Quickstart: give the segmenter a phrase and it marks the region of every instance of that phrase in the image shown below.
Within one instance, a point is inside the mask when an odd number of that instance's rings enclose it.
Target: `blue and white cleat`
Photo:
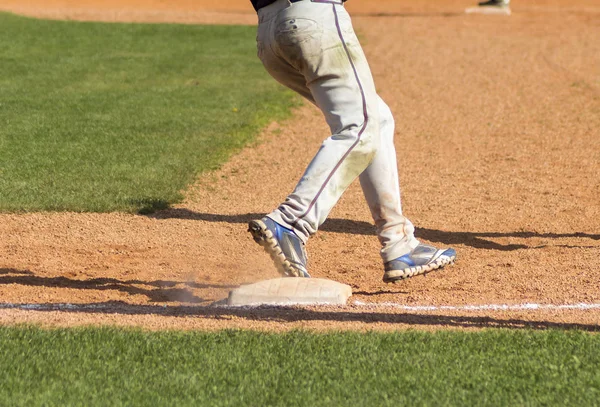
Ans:
[[[385,270],[383,280],[386,283],[395,283],[413,276],[424,274],[453,263],[456,258],[456,252],[453,248],[443,249],[438,249],[432,246],[420,244],[409,253],[384,264]]]
[[[283,276],[292,277],[304,277],[309,278],[310,276],[307,270],[307,256],[304,243],[300,239],[293,230],[284,227],[267,217],[260,220],[255,220],[250,222],[248,231],[252,234],[253,239],[264,248],[266,252],[270,255],[278,270]]]

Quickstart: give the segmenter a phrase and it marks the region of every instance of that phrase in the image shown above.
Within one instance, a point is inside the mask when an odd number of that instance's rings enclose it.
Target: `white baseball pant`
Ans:
[[[377,229],[377,234],[382,246],[381,253],[384,263],[409,252],[419,244],[414,235],[414,225],[402,215],[398,174],[394,144],[394,120],[389,108],[377,94],[369,66],[352,26],[351,20],[341,1],[313,0],[292,1],[278,0],[258,11],[259,23],[257,39],[258,55],[268,72],[279,82],[300,94],[321,109],[331,130],[331,136],[325,140],[293,191],[279,207],[268,216],[285,227],[292,228],[305,243],[324,221],[345,190],[358,177]]]

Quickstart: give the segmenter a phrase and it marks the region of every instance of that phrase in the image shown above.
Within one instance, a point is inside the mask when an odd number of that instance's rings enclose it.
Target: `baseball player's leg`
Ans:
[[[396,152],[394,145],[394,121],[393,116],[389,108],[382,99],[378,97],[378,102],[380,117],[380,147],[373,161],[360,176],[360,181],[363,192],[368,204],[377,229],[377,234],[382,246],[381,253],[384,262],[388,262],[410,252],[420,243],[414,236],[414,226],[402,213]]]
[[[373,159],[379,145],[379,114],[378,99],[368,64],[352,28],[349,16],[342,5],[305,2],[295,3],[278,14],[275,24],[275,44],[272,48],[279,59],[274,61],[267,58],[265,66],[277,80],[297,91],[299,80],[310,90],[309,99],[321,109],[331,130],[331,136],[325,140],[292,193],[269,217],[296,232],[304,241],[317,230],[352,181],[360,175]],[[286,75],[291,68],[302,75]]]
[[[382,245],[381,253],[384,263],[384,282],[394,283],[413,276],[426,273],[452,263],[456,257],[455,249],[449,248],[441,249],[420,243],[414,236],[414,227],[410,221],[402,215],[396,156],[393,139],[394,135],[394,120],[389,108],[379,97],[380,119],[380,129],[381,145],[373,161],[360,176],[361,185],[376,225],[379,239]]]
[[[380,129],[381,145],[373,161],[360,176],[361,185],[377,227],[378,236],[382,245],[381,253],[384,263],[384,282],[394,283],[413,276],[426,273],[452,263],[456,257],[456,251],[450,247],[441,249],[420,243],[414,236],[414,227],[410,221],[402,215],[395,149],[393,141],[394,131],[394,120],[388,106],[379,97],[380,119]]]
[[[333,134],[323,144],[293,192],[278,208],[262,220],[251,222],[249,226],[255,240],[265,247],[282,273],[287,275],[308,276],[304,243],[324,221],[332,208],[352,181],[362,173],[361,183],[377,225],[385,267],[384,281],[393,282],[440,267],[453,261],[456,255],[452,249],[440,249],[420,244],[414,237],[412,224],[402,216],[395,152],[393,145],[394,122],[389,109],[377,95],[368,64],[353,30],[349,16],[341,5],[305,1],[291,4],[286,0],[279,0],[259,12],[260,22],[258,40],[259,55],[266,68],[275,79],[304,96],[321,108]],[[384,151],[378,151],[379,143],[385,143]]]
[[[360,180],[363,191],[377,228],[378,237],[382,245],[381,255],[385,263],[409,252],[417,246],[419,242],[414,238],[414,227],[410,221],[402,215],[396,154],[394,144],[394,121],[391,111],[382,99],[378,96],[380,146],[372,162],[360,176]],[[315,103],[311,93],[304,83],[304,76],[290,66],[280,66],[272,74],[281,82],[292,88],[312,102]]]
[[[353,30],[349,16],[341,5],[317,3],[307,1],[291,4],[285,0],[280,0],[259,11],[258,53],[267,71],[278,81],[301,94],[321,109],[331,130],[331,136],[325,140],[294,190],[279,207],[264,219],[251,222],[249,226],[255,240],[266,248],[273,258],[281,273],[287,275],[308,276],[304,247],[296,242],[296,236],[304,243],[324,221],[332,208],[350,184],[369,164],[375,155],[379,142],[379,114],[378,99],[368,65]]]

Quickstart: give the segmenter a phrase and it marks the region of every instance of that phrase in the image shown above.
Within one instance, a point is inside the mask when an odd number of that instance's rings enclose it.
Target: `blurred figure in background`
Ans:
[[[494,7],[505,8],[509,7],[510,1],[511,0],[489,0],[487,1],[482,1],[477,4],[481,7]]]

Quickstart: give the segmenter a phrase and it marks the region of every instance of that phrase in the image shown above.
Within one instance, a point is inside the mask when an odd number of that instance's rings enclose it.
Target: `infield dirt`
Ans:
[[[351,1],[347,3],[369,61],[380,93],[396,117],[396,140],[405,212],[417,227],[417,236],[425,242],[457,248],[457,265],[392,286],[383,284],[378,244],[367,207],[357,182],[352,185],[308,247],[312,275],[352,285],[354,292],[347,307],[234,310],[210,306],[235,286],[277,276],[272,264],[246,232],[246,222],[272,210],[292,189],[328,131],[319,111],[308,104],[297,110],[291,120],[265,128],[259,144],[245,149],[217,172],[202,175],[186,193],[185,203],[151,215],[50,213],[0,214],[0,324],[34,322],[49,325],[116,324],[156,329],[173,328],[196,329],[249,328],[276,330],[295,328],[326,329],[478,328],[485,327],[573,327],[597,331],[600,320],[600,309],[498,311],[446,310],[407,311],[390,304],[417,306],[508,304],[600,304],[600,7],[592,0],[514,1],[511,17],[464,14],[469,1]],[[109,21],[256,24],[256,16],[248,0],[119,0],[0,0],[0,9],[37,17]]]

